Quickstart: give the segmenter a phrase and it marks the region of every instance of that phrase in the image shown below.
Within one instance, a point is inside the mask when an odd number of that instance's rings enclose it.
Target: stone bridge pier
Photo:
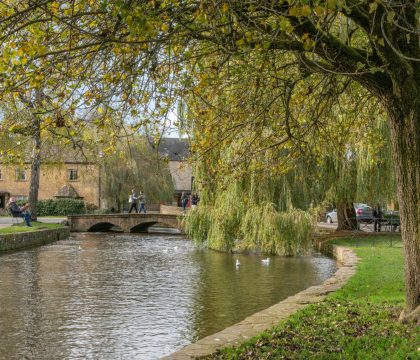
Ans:
[[[126,233],[139,232],[143,231],[154,224],[158,224],[183,231],[181,224],[181,220],[179,215],[155,213],[148,213],[146,214],[115,214],[93,215],[74,215],[68,216],[70,231],[75,232],[87,232],[108,231],[113,228],[117,228]]]

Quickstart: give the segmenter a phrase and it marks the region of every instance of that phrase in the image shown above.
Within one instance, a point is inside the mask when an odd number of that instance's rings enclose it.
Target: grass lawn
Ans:
[[[373,238],[367,237],[356,239],[347,238],[332,240],[334,244],[351,247],[360,258],[357,272],[342,289],[331,295],[322,303],[310,306],[292,316],[269,331],[267,331],[236,348],[226,348],[206,358],[211,359],[381,359],[420,359],[420,334],[419,327],[399,324],[397,320],[404,305],[404,286],[403,257],[400,235],[385,235]],[[393,247],[389,246],[392,239]]]
[[[23,232],[36,231],[42,229],[51,229],[60,228],[64,226],[60,224],[45,223],[39,222],[31,222],[32,227],[27,227],[22,218],[22,223],[18,224],[14,224],[11,226],[0,228],[0,234],[8,234],[12,233]]]

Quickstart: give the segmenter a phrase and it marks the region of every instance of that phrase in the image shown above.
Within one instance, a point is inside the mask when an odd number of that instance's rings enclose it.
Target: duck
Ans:
[[[238,268],[240,266],[240,262],[237,258],[236,260],[236,267]]]
[[[270,258],[267,257],[266,259],[262,259],[261,262],[264,264],[269,264],[270,262]]]

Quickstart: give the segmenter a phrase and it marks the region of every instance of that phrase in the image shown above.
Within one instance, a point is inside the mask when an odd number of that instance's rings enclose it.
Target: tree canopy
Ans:
[[[260,126],[252,143],[261,145],[250,150],[264,152],[273,147],[283,148],[284,167],[297,151],[302,151],[331,104],[328,99],[336,102],[346,85],[355,82],[361,86],[357,93],[371,94],[381,105],[382,111],[387,114],[401,215],[406,261],[407,309],[413,314],[420,304],[420,185],[420,80],[419,3],[415,0],[394,1],[386,0],[271,1],[263,0],[154,0],[146,1],[124,0],[111,1],[77,0],[58,1],[42,0],[27,1],[9,0],[0,3],[2,34],[0,68],[1,72],[0,93],[14,96],[42,86],[46,94],[54,92],[52,110],[61,109],[71,114],[95,112],[100,115],[96,123],[101,126],[111,114],[138,117],[131,125],[136,127],[166,116],[178,97],[196,95],[206,101],[205,91],[216,82],[230,90],[230,81],[254,72],[256,86],[250,89],[247,82],[242,93],[255,92],[255,103],[264,104],[261,116],[252,109],[252,101],[239,104],[244,113],[236,109],[232,118],[225,112],[232,110],[230,102],[234,96],[241,99],[239,87],[227,100],[216,92],[217,108],[227,115],[208,122],[206,112],[195,114],[197,120],[207,124],[210,132],[219,126],[227,130],[222,137],[232,137],[240,127]],[[272,118],[280,103],[279,123],[266,122],[266,114]],[[303,106],[295,106],[292,90],[297,89],[305,99],[294,98]],[[270,165],[279,159],[264,157],[265,164]],[[334,136],[335,141],[347,136],[345,131]],[[261,140],[273,140],[269,145]],[[343,103],[346,108],[353,104]]]

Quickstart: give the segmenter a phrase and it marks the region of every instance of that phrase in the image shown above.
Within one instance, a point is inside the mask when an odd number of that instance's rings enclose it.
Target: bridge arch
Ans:
[[[173,223],[162,222],[158,221],[146,221],[138,224],[137,224],[129,229],[129,232],[132,233],[147,232],[148,228],[155,225],[160,228],[179,230]]]
[[[120,227],[110,222],[100,222],[91,226],[87,231],[90,232],[122,232],[125,230]]]
[[[178,215],[155,213],[149,213],[145,214],[98,214],[72,215],[68,216],[71,231],[76,232],[112,231],[135,232],[145,231],[145,229],[155,224],[174,229],[178,229],[182,234],[182,225],[178,216]]]

